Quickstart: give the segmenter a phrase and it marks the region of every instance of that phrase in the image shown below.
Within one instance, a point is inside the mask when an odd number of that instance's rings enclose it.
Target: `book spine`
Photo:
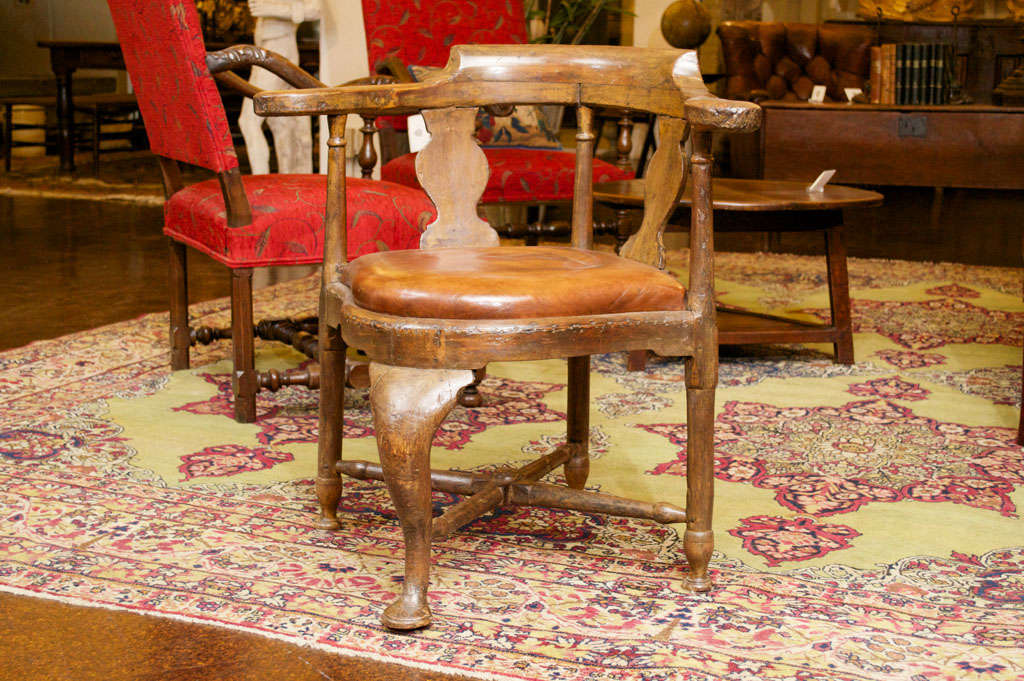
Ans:
[[[948,104],[950,90],[952,70],[952,47],[944,45],[941,52],[941,70],[942,68],[940,99],[940,104]]]
[[[874,104],[881,103],[882,77],[882,47],[872,47],[870,51],[871,64],[870,79],[870,102]]]
[[[900,105],[905,104],[905,95],[906,73],[905,62],[906,44],[902,43],[897,43],[895,50],[895,89],[894,94],[895,100],[895,104]]]
[[[891,105],[895,104],[895,44],[890,43],[883,46],[883,58],[884,62],[883,81],[883,104]]]
[[[923,63],[922,54],[922,45],[918,43],[911,44],[911,80],[910,105],[921,105]]]
[[[937,60],[937,44],[933,43],[926,44],[926,63],[927,67],[926,92],[925,103],[931,105],[938,104],[937,89],[937,75],[938,71]]]

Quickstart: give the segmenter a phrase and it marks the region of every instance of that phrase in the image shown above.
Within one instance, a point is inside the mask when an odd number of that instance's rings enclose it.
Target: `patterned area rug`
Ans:
[[[1018,270],[879,261],[851,261],[857,364],[833,365],[826,346],[752,348],[724,352],[718,396],[715,589],[705,596],[684,592],[681,542],[677,527],[563,511],[511,508],[478,520],[433,550],[432,627],[410,634],[392,634],[378,626],[379,611],[400,589],[402,536],[381,483],[346,481],[340,532],[314,530],[315,395],[301,388],[259,396],[259,422],[242,426],[230,420],[227,347],[198,349],[191,371],[167,371],[166,315],[154,315],[0,354],[0,588],[14,592],[219,624],[330,650],[485,678],[564,680],[772,679],[1018,679],[1024,676],[1024,458],[1014,439],[1019,407],[1023,308]],[[627,373],[621,355],[593,359],[592,490],[681,503],[686,460],[682,364],[670,359],[653,361],[644,373]],[[491,365],[480,409],[457,409],[437,432],[433,466],[478,470],[527,461],[562,441],[565,403],[564,362]],[[827,314],[821,258],[723,254],[717,263],[723,303],[813,319]],[[346,457],[376,459],[373,431],[364,393],[347,394]],[[317,282],[308,278],[259,293],[260,315],[311,312]],[[295,366],[300,357],[271,345],[259,346],[260,366]],[[226,322],[228,307],[222,300],[195,309],[203,324]],[[455,500],[438,493],[438,509]],[[686,254],[672,254],[677,271]]]

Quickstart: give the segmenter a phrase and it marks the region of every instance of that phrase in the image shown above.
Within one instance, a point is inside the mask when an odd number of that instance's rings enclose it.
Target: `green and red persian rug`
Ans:
[[[431,628],[398,636],[379,627],[378,615],[400,586],[402,537],[381,483],[347,481],[340,532],[313,529],[316,395],[300,388],[259,396],[259,421],[238,425],[230,417],[227,347],[198,349],[192,371],[168,372],[165,315],[153,315],[0,354],[0,587],[11,592],[218,624],[344,653],[492,679],[594,680],[1021,679],[1024,672],[1024,455],[1014,441],[1019,408],[1023,309],[1019,270],[851,260],[857,364],[833,365],[825,347],[750,348],[724,353],[718,394],[715,589],[701,596],[684,592],[679,528],[572,512],[512,508],[481,519],[434,548]],[[593,359],[592,489],[682,504],[686,458],[682,366],[671,359],[653,361],[644,373],[627,373],[621,355]],[[481,409],[457,408],[438,431],[433,448],[434,466],[478,470],[531,459],[561,442],[566,394],[563,362],[491,365]],[[717,262],[722,302],[812,320],[828,309],[821,258],[723,254]],[[345,456],[374,459],[376,448],[365,393],[347,394]],[[260,292],[259,314],[306,314],[315,306],[315,280],[305,279]],[[287,349],[259,347],[261,366],[294,366],[302,359]],[[196,307],[201,323],[224,323],[228,306],[222,300]],[[437,508],[455,500],[439,493]]]

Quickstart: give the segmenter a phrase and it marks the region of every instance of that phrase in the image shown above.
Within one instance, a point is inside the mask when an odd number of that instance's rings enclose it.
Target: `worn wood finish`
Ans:
[[[300,88],[312,88],[325,87],[323,83],[278,53],[255,45],[236,45],[221,50],[209,52],[206,57],[206,64],[211,73],[217,75],[240,68],[259,66],[273,73],[293,87]]]
[[[189,351],[191,343],[189,327],[187,267],[187,247],[183,244],[167,238],[169,259],[168,284],[171,294],[169,317],[170,324],[169,329],[171,368],[176,371],[190,368]]]
[[[955,106],[941,107],[910,107],[867,105],[812,105],[792,103],[765,104],[765,125],[762,134],[763,178],[810,181],[824,168],[837,168],[837,181],[877,185],[931,186],[1022,190],[1024,186],[1024,173],[1020,172],[1021,151],[1024,147],[1024,109],[1004,107]],[[900,119],[915,119],[916,134],[911,135],[900,133]]]
[[[573,204],[572,209],[571,243],[576,248],[591,249],[593,241],[593,202],[590,190],[592,182],[594,145],[595,145],[594,122],[594,112],[590,107],[580,106],[577,111],[578,127],[576,138]]]
[[[428,625],[429,546],[478,516],[503,504],[545,503],[552,506],[687,523],[684,545],[693,589],[708,590],[707,564],[712,550],[711,523],[714,404],[717,358],[713,276],[710,130],[751,130],[761,115],[755,105],[717,100],[703,87],[694,52],[593,47],[539,46],[456,46],[447,68],[421,82],[368,88],[363,86],[258,94],[257,111],[270,114],[423,113],[433,139],[417,158],[417,176],[437,207],[438,217],[423,234],[420,250],[375,254],[345,266],[343,234],[328,234],[324,269],[321,326],[370,356],[371,404],[382,464],[339,461],[334,432],[321,437],[321,476],[337,489],[324,466],[359,477],[385,479],[405,535],[405,579],[401,596],[385,610],[381,621],[390,628],[407,629]],[[688,436],[694,462],[688,474],[687,495],[694,513],[666,503],[649,504],[583,491],[589,467],[589,354],[646,348],[687,357]],[[572,249],[478,248],[497,242],[496,233],[477,217],[476,206],[487,179],[486,159],[472,138],[476,107],[517,103],[577,105],[579,122],[572,217]],[[568,357],[567,442],[547,455],[514,471],[500,470],[491,477],[429,469],[429,451],[435,430],[477,368],[491,361]],[[593,237],[591,169],[594,107],[657,113],[663,143],[651,167],[644,207],[651,216],[623,251],[645,265],[628,264],[641,290],[631,289],[622,277],[598,277],[624,264],[588,253]],[[684,187],[684,142],[689,127],[695,128],[690,288],[675,287],[658,268],[664,259],[661,235]],[[529,291],[524,272],[556,273],[544,286],[575,276],[624,288],[607,292],[610,301],[634,300],[641,304],[614,309],[644,311],[596,312],[592,306],[572,307],[556,291]],[[430,486],[468,497],[433,521],[430,516]],[[481,271],[493,269],[494,288],[515,290],[508,298],[469,287]],[[340,404],[322,402],[321,423],[341,423]],[[569,486],[552,486],[538,479],[562,465]],[[344,201],[344,178],[330,177],[332,200]],[[440,263],[450,263],[456,274],[428,275]],[[420,288],[426,278],[434,288]]]
[[[370,364],[370,398],[383,472],[401,524],[405,541],[405,576],[401,595],[383,612],[382,621],[386,626],[397,629],[413,629],[429,624],[431,614],[427,599],[431,535],[431,520],[429,450],[435,431],[454,404],[460,388],[472,381],[472,372],[456,370],[429,370]]]
[[[833,342],[835,362],[842,364],[852,364],[854,360],[851,311],[847,266],[846,248],[843,227],[840,225],[825,231],[826,251],[826,260],[831,318],[831,326],[836,329],[837,335]]]
[[[590,387],[590,356],[576,356],[568,358],[567,365],[568,372],[567,393],[567,443],[572,446],[572,453],[564,465],[564,474],[569,487],[578,490],[583,489],[589,474],[589,429]]]
[[[853,363],[852,328],[842,209],[879,206],[884,198],[877,192],[836,185],[827,185],[822,193],[808,193],[807,183],[790,181],[715,179],[713,203],[716,232],[788,232],[815,231],[820,233],[825,241],[826,264],[832,317],[828,324],[813,324],[780,317],[731,311],[721,306],[718,311],[728,311],[719,318],[719,342],[725,345],[797,342],[824,342],[834,344],[836,363]],[[610,227],[622,244],[634,231],[633,215],[643,203],[646,187],[645,181],[641,179],[595,185],[595,199],[617,209],[616,219]],[[688,231],[692,204],[692,183],[688,183],[667,231]],[[637,351],[629,355],[628,370],[640,370],[646,365],[647,352]]]
[[[307,115],[336,113],[405,114],[427,109],[505,104],[558,104],[634,110],[683,118],[692,115],[692,122],[723,130],[746,132],[756,130],[760,124],[760,108],[753,103],[722,100],[711,97],[701,77],[695,52],[610,46],[589,46],[584,50],[576,46],[556,45],[454,45],[447,67],[419,82],[398,84],[390,87],[361,86],[261,93],[253,99],[257,113],[265,115]]]
[[[811,193],[806,190],[810,182],[797,181],[715,178],[713,208],[717,211],[715,231],[730,230],[730,225],[726,213],[771,213],[785,211],[833,211],[838,209],[875,207],[882,204],[884,197],[878,192],[828,183],[822,192]],[[643,178],[602,183],[593,186],[595,200],[617,206],[641,206],[645,203],[646,182]],[[693,185],[689,180],[677,203],[681,209],[691,206]],[[770,216],[752,215],[749,223],[745,223],[743,231],[755,231]],[[681,213],[676,216],[682,222],[688,223],[689,216]],[[769,223],[765,230],[777,230],[779,225]],[[792,214],[785,217],[791,220],[800,218]]]
[[[231,269],[231,315],[233,359],[232,386],[235,421],[249,423],[256,420],[256,412],[255,398],[258,390],[258,377],[255,370],[252,298],[252,268]]]
[[[478,215],[477,204],[486,187],[488,176],[488,166],[485,155],[474,138],[476,108],[465,107],[424,111],[423,116],[432,139],[416,156],[416,172],[421,185],[437,208],[437,218],[427,226],[420,239],[420,248],[476,245],[483,246],[498,245],[498,234]]]
[[[664,178],[664,182],[650,182],[645,185],[643,221],[638,231],[620,248],[620,255],[649,264],[660,269],[664,268],[664,255],[663,232],[670,216],[675,210],[685,183],[686,170],[682,146],[686,133],[685,122],[679,119],[658,119],[661,143],[651,160],[648,170],[648,177]],[[665,191],[670,187],[675,191]]]

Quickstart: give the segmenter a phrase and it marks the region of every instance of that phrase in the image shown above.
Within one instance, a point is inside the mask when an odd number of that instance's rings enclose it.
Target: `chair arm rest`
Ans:
[[[214,52],[208,53],[206,57],[207,66],[212,74],[216,75],[246,66],[261,66],[296,88],[317,88],[324,87],[323,83],[279,54],[254,45],[236,45]],[[221,76],[218,80],[236,89],[241,89],[236,80],[242,80],[235,75],[235,79]],[[243,92],[251,96],[260,90],[250,85]]]
[[[762,108],[755,103],[742,101],[721,99],[713,96],[689,98],[685,103],[685,115],[688,122],[695,127],[710,130],[717,130],[733,132],[751,132],[760,128],[762,119]]]

